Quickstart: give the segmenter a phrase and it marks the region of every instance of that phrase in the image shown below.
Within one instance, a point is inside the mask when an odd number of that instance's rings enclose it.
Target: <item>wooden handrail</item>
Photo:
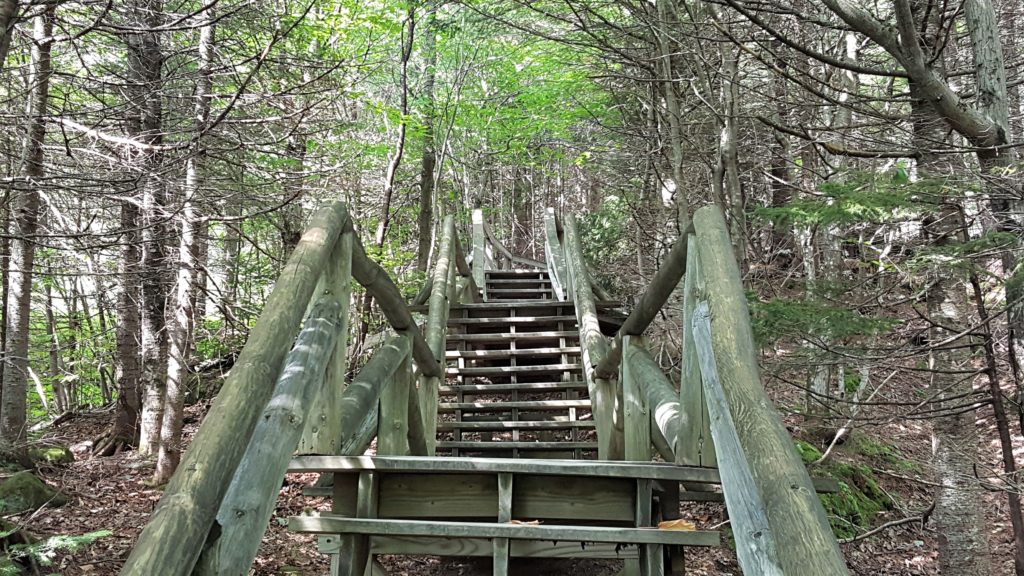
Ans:
[[[600,364],[607,352],[607,341],[601,332],[596,307],[590,285],[589,273],[585,264],[574,218],[570,216],[563,221],[564,245],[568,275],[573,292],[581,345],[583,353],[584,372],[592,402],[594,418],[598,433],[598,450],[600,459],[617,460],[623,458],[622,421],[618,414],[615,388],[611,382],[596,375],[594,368]]]
[[[165,575],[184,576],[190,574],[231,479],[248,445],[252,431],[271,395],[284,359],[299,331],[303,315],[323,271],[343,231],[350,226],[348,212],[343,203],[336,203],[317,212],[287,262],[221,391],[158,504],[122,569],[121,574],[135,576]]]
[[[717,207],[707,206],[696,211],[694,222],[702,272],[706,286],[706,297],[699,297],[693,320],[694,335],[723,485],[741,565],[745,574],[761,574],[845,576],[848,570],[813,484],[795,449],[791,438],[761,383],[747,302],[723,215]]]
[[[528,258],[515,255],[497,239],[487,222],[483,219],[482,223],[484,232],[490,242],[510,263],[523,265],[535,268],[546,269],[547,267],[546,263]]]
[[[280,485],[304,427],[307,416],[318,394],[343,323],[343,308],[348,308],[348,301],[343,305],[328,293],[316,302],[295,345],[289,353],[271,399],[263,411],[216,516],[217,530],[215,539],[206,545],[193,573],[197,575],[239,574],[247,572],[257,553],[261,538],[272,515]]]
[[[663,260],[659,269],[636,305],[618,331],[610,346],[608,354],[595,369],[598,377],[605,378],[613,378],[618,373],[622,350],[622,337],[629,335],[637,336],[642,334],[660,311],[676,287],[686,271],[689,232],[692,232],[692,224],[677,241]]]
[[[548,270],[552,285],[558,300],[565,300],[570,293],[566,288],[567,283],[564,252],[558,234],[558,222],[554,209],[549,207],[545,211],[544,223],[545,227],[545,252]]]
[[[396,333],[410,331],[413,341],[413,356],[421,373],[430,377],[441,377],[444,373],[440,363],[432,352],[425,339],[419,332],[406,303],[397,287],[383,268],[368,257],[359,239],[355,236],[352,254],[352,274],[356,279],[375,299]]]

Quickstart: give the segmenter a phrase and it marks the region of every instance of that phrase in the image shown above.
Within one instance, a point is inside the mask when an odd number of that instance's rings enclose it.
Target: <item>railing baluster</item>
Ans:
[[[685,416],[680,427],[675,460],[677,464],[686,465],[712,467],[717,466],[713,440],[710,429],[710,421],[701,380],[701,372],[694,343],[692,321],[698,293],[704,290],[695,236],[691,233],[689,243],[695,249],[688,251],[683,291],[683,357],[679,395],[681,411]]]

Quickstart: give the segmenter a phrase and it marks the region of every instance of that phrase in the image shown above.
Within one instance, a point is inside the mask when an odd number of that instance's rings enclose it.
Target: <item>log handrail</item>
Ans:
[[[354,230],[345,204],[337,202],[317,212],[284,267],[231,373],[122,569],[121,574],[184,576],[194,573],[211,574],[245,570],[264,530],[266,507],[284,474],[278,460],[290,458],[302,435],[306,453],[360,454],[379,431],[380,416],[376,396],[366,394],[362,382],[370,382],[376,391],[401,390],[400,394],[389,396],[385,416],[402,431],[402,438],[389,433],[386,442],[391,450],[423,456],[431,449],[428,413],[436,421],[436,387],[423,398],[413,382],[416,377],[436,381],[443,376],[443,338],[438,352],[436,337],[432,347],[415,322],[396,285],[381,266],[368,257]],[[349,301],[350,278],[354,278],[375,298],[397,335],[374,354],[349,387],[344,387],[345,347]],[[442,285],[444,314],[455,297],[476,298],[476,284],[456,238],[453,220],[446,220],[447,244]],[[214,540],[224,532],[211,529],[218,514],[241,514],[256,528],[231,529],[220,546]],[[330,406],[340,403],[339,409],[312,413],[311,404]],[[212,537],[209,555],[197,566],[208,535]],[[303,316],[308,312],[308,320],[299,340]],[[330,427],[320,419],[336,419]],[[329,336],[323,326],[334,326]],[[458,288],[455,278],[465,281]]]

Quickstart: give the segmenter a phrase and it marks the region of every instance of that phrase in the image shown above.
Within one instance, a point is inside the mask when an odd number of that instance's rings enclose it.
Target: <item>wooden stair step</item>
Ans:
[[[288,469],[289,473],[334,472],[357,473],[364,470],[373,470],[385,472],[495,474],[500,473],[631,478],[719,484],[721,479],[716,469],[651,462],[564,460],[524,460],[493,458],[432,457],[420,456],[299,456],[291,460]]]
[[[448,325],[483,326],[499,326],[522,325],[537,324],[541,323],[546,324],[561,322],[571,322],[575,324],[577,320],[576,316],[562,315],[555,316],[532,316],[510,317],[454,318],[449,318]]]
[[[438,441],[436,447],[440,449],[455,449],[471,451],[498,451],[521,450],[568,450],[573,449],[596,450],[598,446],[597,442],[553,441],[549,442],[509,441]]]
[[[495,343],[516,340],[543,340],[565,338],[579,339],[579,332],[574,330],[568,331],[563,330],[561,331],[555,330],[553,331],[547,331],[516,333],[471,334],[447,334],[447,341],[458,341],[488,343]]]
[[[461,392],[475,392],[484,393],[513,391],[532,392],[575,390],[587,390],[587,383],[580,381],[568,381],[564,382],[515,383],[493,384],[467,384],[438,387],[439,393],[451,394]]]
[[[524,269],[496,270],[493,269],[484,271],[487,278],[515,278],[525,276],[536,276],[544,278],[549,278],[549,274],[547,270],[535,269]]]
[[[438,403],[438,412],[450,412],[459,410],[476,412],[485,411],[506,411],[514,409],[539,410],[559,410],[573,408],[580,408],[591,409],[591,400],[544,400],[540,401],[523,401],[501,402],[470,402]]]
[[[445,431],[458,430],[513,430],[517,429],[526,430],[562,430],[576,428],[595,428],[595,423],[591,420],[575,421],[491,421],[469,422],[441,422],[437,423],[437,429]]]
[[[487,291],[488,295],[497,294],[526,294],[545,293],[549,293],[553,290],[550,288],[493,288],[488,287]]]
[[[486,285],[497,285],[516,286],[526,284],[551,284],[551,280],[548,278],[518,278],[490,278],[486,280]]]
[[[452,304],[449,309],[453,311],[468,310],[491,310],[495,311],[513,309],[530,309],[560,307],[571,312],[575,310],[574,303],[570,301],[550,300],[530,300],[521,302],[511,301]],[[600,310],[617,309],[622,307],[622,303],[618,301],[596,301],[595,306]],[[429,304],[409,306],[410,311],[423,313],[429,311]]]
[[[461,367],[447,368],[446,372],[450,375],[479,376],[505,374],[528,374],[559,373],[561,372],[579,370],[583,366],[579,363],[556,364],[517,366],[468,367]]]
[[[564,347],[550,347],[510,350],[452,350],[446,351],[446,359],[458,359],[460,358],[469,360],[476,359],[504,359],[525,356],[530,357],[568,355],[579,355],[581,352],[581,347],[577,346],[568,346]]]
[[[358,534],[398,536],[440,536],[448,538],[506,538],[520,540],[567,541],[582,542],[602,542],[626,544],[650,544],[696,546],[718,546],[720,542],[719,533],[710,531],[687,531],[597,526],[536,525],[516,523],[478,522],[459,522],[424,520],[397,520],[358,518],[349,518],[325,514],[320,516],[298,516],[289,518],[289,529],[296,532],[327,534]]]

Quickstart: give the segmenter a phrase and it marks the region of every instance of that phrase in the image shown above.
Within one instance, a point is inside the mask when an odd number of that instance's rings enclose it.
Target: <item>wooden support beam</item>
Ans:
[[[472,265],[472,274],[475,284],[482,289],[485,284],[485,272],[487,261],[487,256],[485,252],[485,238],[483,214],[481,209],[474,209],[472,215],[472,228],[473,232],[472,237],[473,252]]]
[[[341,454],[341,422],[339,418],[339,403],[346,386],[345,375],[347,368],[347,342],[350,323],[351,272],[353,237],[354,231],[347,231],[341,237],[323,275],[324,296],[329,295],[335,299],[341,308],[341,317],[334,349],[321,387],[306,419],[306,427],[299,442],[297,454]]]
[[[272,393],[284,359],[300,328],[302,316],[342,232],[349,224],[348,212],[342,203],[336,203],[317,212],[289,258],[244,347],[196,436],[121,571],[126,576],[148,576],[155,574],[182,576],[190,574],[212,525],[224,495],[246,448],[256,423]]]
[[[412,373],[410,359],[407,354],[400,361],[398,366],[382,388],[379,399],[379,408],[378,439],[377,449],[379,454],[400,456],[409,455],[409,435],[410,389],[415,387],[412,382]],[[406,340],[407,336],[401,335],[397,337]],[[416,405],[416,410],[419,411],[420,407]]]
[[[408,338],[398,335],[391,338],[377,350],[356,376],[346,389],[339,404],[339,419],[341,423],[341,443],[345,444],[359,435],[368,414],[372,413],[377,414],[377,404],[383,388],[401,366],[403,361],[409,354],[410,343]]]
[[[368,536],[364,534],[345,534],[341,539],[340,568],[339,572],[340,576],[364,576],[368,566],[372,565],[373,559],[370,549]],[[358,486],[357,518],[371,521],[377,517],[380,478],[376,473],[367,471],[360,474]]]
[[[595,370],[607,354],[607,341],[601,331],[596,308],[590,286],[589,274],[583,256],[574,218],[570,216],[564,220],[564,243],[568,274],[571,280],[576,308],[579,333],[585,365],[584,370],[593,403],[594,417],[598,427],[599,458],[603,460],[614,460],[623,458],[624,450],[620,412],[616,406],[616,394],[614,386],[608,379],[597,377]]]
[[[219,537],[207,542],[194,573],[212,576],[220,574],[242,574],[247,572],[255,557],[266,526],[272,515],[278,492],[293,453],[304,429],[306,416],[320,390],[343,321],[341,304],[333,294],[325,294],[313,307],[302,331],[287,357],[281,377],[275,385],[274,393],[258,421],[248,446],[221,504],[216,519],[218,529],[211,531]]]
[[[723,486],[744,574],[763,574],[845,576],[848,570],[814,487],[795,449],[791,438],[761,384],[747,302],[723,215],[717,207],[707,206],[696,211],[694,222],[709,305],[702,310],[699,303],[693,326],[720,469],[723,474]],[[742,471],[744,463],[749,467],[749,475],[733,477],[729,473]],[[747,505],[730,503],[730,498],[744,498]],[[736,520],[749,512],[746,526]]]
[[[622,362],[620,380],[623,392],[623,414],[625,446],[625,460],[646,462],[651,460],[651,417],[648,411],[647,399],[641,388],[641,380],[648,375],[638,373],[633,369],[637,366],[631,362]],[[626,336],[623,343],[631,352],[643,346],[642,337],[632,336]]]
[[[513,493],[513,475],[509,473],[500,473],[498,477],[498,523],[508,523],[512,521]],[[493,559],[493,576],[508,576],[509,566],[509,538],[500,537],[493,539],[494,554]]]
[[[674,460],[681,419],[678,396],[674,388],[657,363],[642,344],[634,341],[635,337],[626,336],[623,341],[624,355],[622,366],[623,373],[629,373],[637,384],[641,395],[649,412],[651,435],[655,445],[665,460],[670,462]],[[624,391],[627,384],[623,381]],[[626,347],[627,342],[633,343]]]
[[[410,311],[397,287],[385,271],[375,262],[368,257],[357,235],[354,239],[353,251],[352,274],[356,279],[375,299],[391,325],[397,333],[412,329],[413,339],[413,354],[419,371],[427,377],[442,377],[443,370],[439,360],[435,357],[423,336],[419,333]]]
[[[710,422],[701,379],[701,372],[694,343],[692,321],[698,293],[704,293],[704,282],[702,276],[695,235],[691,234],[690,244],[695,247],[687,253],[687,273],[684,280],[683,297],[683,354],[679,398],[682,416],[678,439],[676,443],[676,464],[715,467],[717,463],[712,435],[710,429]]]
[[[667,301],[686,271],[689,240],[689,234],[684,232],[663,260],[660,267],[635,307],[619,329],[610,346],[608,353],[596,367],[595,374],[600,378],[614,378],[617,374],[622,351],[622,337],[628,335],[641,335]],[[686,231],[693,230],[691,225]]]

